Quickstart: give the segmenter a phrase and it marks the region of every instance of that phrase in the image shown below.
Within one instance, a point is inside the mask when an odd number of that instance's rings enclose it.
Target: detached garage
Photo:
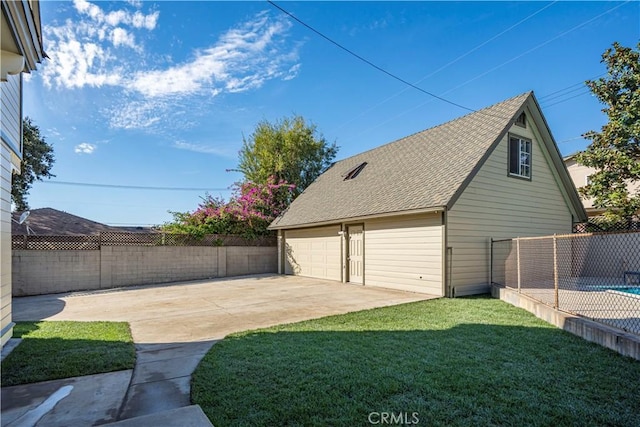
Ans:
[[[338,162],[311,184],[269,228],[278,230],[279,273],[333,280],[367,286],[377,286],[444,296],[452,296],[486,292],[489,286],[490,239],[572,232],[572,222],[586,220],[586,214],[533,94],[526,93],[452,121]]]

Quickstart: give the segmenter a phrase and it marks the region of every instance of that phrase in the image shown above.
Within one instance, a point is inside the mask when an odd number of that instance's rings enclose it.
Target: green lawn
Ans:
[[[60,321],[43,321],[41,322],[17,322],[14,331],[14,337],[23,339],[22,343],[13,350],[2,363],[1,376],[2,387],[7,386],[114,371],[133,368],[135,361],[135,349],[128,324],[123,322],[82,322]]]
[[[231,335],[213,347],[200,364],[193,377],[192,402],[200,404],[215,426],[279,425],[324,426],[382,425],[381,418],[385,412],[404,419],[405,425],[452,426],[490,425],[513,426],[640,426],[640,363],[562,331],[536,318],[529,313],[498,300],[485,298],[434,300],[359,312]]]

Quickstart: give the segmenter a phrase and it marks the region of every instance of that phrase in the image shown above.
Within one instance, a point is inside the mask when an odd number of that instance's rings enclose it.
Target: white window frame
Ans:
[[[533,145],[531,140],[514,135],[509,135],[509,147],[508,172],[509,176],[531,180],[532,176],[532,151]],[[517,172],[512,171],[512,164],[511,160],[513,155],[513,141],[517,141],[517,145],[518,149],[517,154],[518,157]]]

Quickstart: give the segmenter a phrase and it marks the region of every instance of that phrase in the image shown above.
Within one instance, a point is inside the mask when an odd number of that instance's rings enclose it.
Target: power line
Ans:
[[[539,97],[538,99],[541,100],[549,98],[554,98],[556,97],[552,95],[555,95],[566,90],[571,89],[577,86],[579,86],[583,88],[585,87],[585,81],[592,81],[601,77],[602,77],[608,73],[606,72],[605,72],[593,77],[574,84],[555,91]]]
[[[562,93],[556,94],[557,95],[548,96],[545,98],[540,100],[541,103],[547,103],[555,100],[560,99],[569,95],[577,92],[581,92],[586,90],[589,91],[588,87],[587,87],[583,85],[583,86],[574,87],[574,88],[570,90],[566,90]]]
[[[620,4],[609,9],[602,13],[567,30],[547,40],[504,62],[488,70],[445,92],[445,94],[458,89],[490,73],[534,51],[566,35],[585,26],[586,25],[619,8],[634,0],[628,0]]]
[[[502,31],[459,56],[443,65],[439,68],[416,81],[414,84],[420,83],[468,56],[477,50],[493,41],[504,34],[512,30],[521,24],[527,21],[546,9],[554,5],[558,1],[554,1],[541,8]],[[336,131],[354,121],[357,117],[361,117],[369,112],[374,110],[384,104],[396,97],[401,95],[406,92],[410,88],[405,88],[384,99],[371,107],[368,108],[353,118],[345,122],[336,128]]]
[[[420,83],[452,65],[496,39],[527,21],[559,1],[553,1],[529,15],[502,31],[459,56],[419,79],[414,84]],[[384,104],[394,98],[406,92],[409,88],[405,88],[374,105],[368,108],[357,116],[340,125],[336,130],[340,129],[347,124]]]
[[[540,48],[594,21],[628,3],[631,3],[632,0],[628,0],[620,4],[611,8],[600,14],[569,29],[542,43],[537,45],[505,62],[486,71],[442,93],[443,96],[458,89],[494,71]],[[375,129],[388,123],[408,113],[418,109],[432,101],[428,100],[409,109],[405,110],[397,115],[363,131],[358,134],[358,136]]]
[[[548,108],[570,100],[584,95],[590,94],[591,93],[590,89],[585,91],[577,94],[564,99],[562,99],[550,104],[546,104],[543,108]]]
[[[146,190],[173,191],[223,191],[231,191],[231,188],[206,188],[184,187],[162,187],[144,186],[122,185],[111,184],[89,183],[78,182],[58,181],[42,181],[42,183],[48,184],[93,187],[104,188],[123,189]]]
[[[283,8],[276,4],[271,0],[267,0],[267,2],[302,25],[318,35],[356,58],[381,72],[398,81],[427,95],[454,106],[473,112],[477,112],[477,110],[467,107],[447,99],[425,90],[406,80],[396,75],[377,65],[344,46],[330,38],[301,20]]]
[[[562,141],[557,142],[558,145],[561,144],[576,140],[580,139],[584,139],[584,137],[582,136],[578,136],[574,137],[562,140]]]

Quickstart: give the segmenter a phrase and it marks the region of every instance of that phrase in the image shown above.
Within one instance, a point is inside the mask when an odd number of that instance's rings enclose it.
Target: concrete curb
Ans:
[[[629,357],[640,360],[640,336],[581,317],[560,311],[533,299],[514,290],[493,285],[492,290],[492,296],[530,312],[539,318],[566,331],[578,336],[588,341],[593,342]]]

